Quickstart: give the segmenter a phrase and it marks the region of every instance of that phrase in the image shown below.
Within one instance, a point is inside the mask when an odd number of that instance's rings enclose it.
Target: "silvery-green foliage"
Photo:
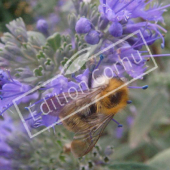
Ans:
[[[160,170],[158,169],[169,170],[170,165],[169,161],[170,125],[170,107],[169,103],[170,99],[170,93],[169,62],[165,57],[158,65],[163,62],[163,71],[156,71],[146,77],[141,85],[147,84],[151,87],[146,91],[136,91],[130,92],[130,97],[134,104],[114,117],[124,125],[124,129],[121,140],[115,137],[116,126],[112,121],[108,126],[92,153],[79,160],[73,157],[69,151],[65,152],[64,148],[71,143],[73,135],[61,126],[55,126],[56,131],[54,134],[52,129],[31,140],[26,136],[14,134],[14,138],[9,140],[9,143],[15,152],[14,158],[15,169],[18,170],[18,163],[22,169],[35,170],[39,169],[48,170],[77,170],[82,169],[107,170],[111,169],[118,170],[126,169],[127,170],[139,169],[144,170]],[[83,36],[75,35],[75,31],[74,27],[81,14],[90,19],[97,17],[98,10],[92,5],[88,6],[83,3],[78,3],[78,1],[74,1],[77,11],[69,16],[69,20],[72,32],[69,37],[56,33],[47,38],[39,32],[27,32],[21,18],[7,25],[11,33],[5,33],[2,39],[3,44],[0,44],[0,66],[10,69],[12,74],[19,78],[23,81],[35,85],[48,79],[55,76],[59,71],[59,66],[65,64],[72,55],[87,45],[84,40]],[[127,116],[133,116],[134,122],[132,126],[128,127],[126,123]],[[169,53],[169,34],[167,34],[166,43],[166,52]],[[71,49],[72,45],[71,40],[74,35],[76,36],[75,49]],[[169,12],[164,16],[167,23],[167,29],[169,29]],[[94,7],[93,13],[90,8]],[[18,118],[16,112],[14,115]]]
[[[87,45],[82,42],[82,37],[76,35],[75,45],[76,45],[75,49],[72,48],[71,37],[68,35],[63,35],[56,33],[47,38],[42,34],[38,32],[28,31],[26,29],[23,21],[20,17],[19,19],[13,21],[9,24],[7,26],[10,32],[11,33],[5,33],[1,39],[3,43],[0,48],[0,66],[10,69],[11,73],[22,80],[23,82],[32,83],[32,85],[36,85],[40,82],[45,81],[53,77],[60,72],[59,67],[64,64],[66,60],[67,60],[74,54],[79,50],[83,49]]]

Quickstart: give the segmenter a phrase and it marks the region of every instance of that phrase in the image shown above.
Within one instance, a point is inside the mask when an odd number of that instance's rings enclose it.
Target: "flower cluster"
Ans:
[[[0,111],[4,111],[0,113],[1,114],[3,114],[7,109],[13,105],[13,100],[23,94],[29,91],[32,87],[29,85],[20,83],[18,80],[14,80],[11,76],[9,71],[6,71],[0,70],[0,81],[1,85],[0,92]],[[34,94],[21,98],[23,99],[17,102],[21,103],[27,103],[27,102],[32,100],[33,99],[37,99],[38,97],[38,93],[34,93]]]
[[[0,48],[0,114],[6,118],[2,121],[0,118],[0,169],[14,169],[10,159],[14,159],[10,155],[16,152],[17,156],[14,154],[16,160],[19,156],[26,160],[30,159],[30,164],[26,169],[34,167],[41,169],[44,164],[52,169],[56,169],[56,165],[65,169],[65,161],[74,162],[72,157],[66,154],[70,152],[70,142],[61,131],[62,127],[57,126],[55,130],[54,124],[60,125],[61,123],[59,116],[64,105],[75,99],[74,94],[82,92],[86,93],[91,88],[93,88],[93,82],[92,75],[94,79],[104,75],[109,78],[118,78],[126,81],[131,78],[142,79],[143,75],[151,64],[149,63],[150,55],[145,47],[152,45],[158,40],[162,40],[161,47],[165,47],[164,33],[168,32],[158,23],[164,23],[163,14],[170,5],[165,6],[156,4],[151,0],[100,0],[100,6],[91,5],[90,0],[73,0],[76,13],[68,15],[70,28],[63,29],[68,33],[57,33],[52,34],[58,25],[57,24],[60,19],[58,6],[63,6],[62,1],[57,1],[57,5],[54,13],[49,14],[47,18],[42,16],[36,17],[37,22],[36,29],[40,32],[27,31],[24,23],[21,18],[13,21],[7,25],[9,32],[4,34],[1,39]],[[7,110],[12,112],[13,100],[27,93],[27,96],[21,98],[17,103],[22,113],[24,123],[31,132],[31,134],[40,130],[52,127],[55,131],[55,135],[48,136],[46,132],[39,138],[35,139],[31,145],[36,143],[32,149],[27,143],[22,143],[21,139],[15,140],[19,143],[14,152],[12,145],[8,145],[8,138],[16,130],[11,119],[6,114]],[[135,125],[134,120],[136,116],[136,109],[131,105],[129,110],[132,114],[126,118],[122,118],[126,121],[124,129],[115,119],[111,119],[117,124],[116,130],[110,129],[109,134],[114,134],[117,139],[121,139],[124,133]],[[109,156],[113,153],[113,147],[107,146],[104,154],[100,156],[101,152],[99,145],[93,150],[92,155],[97,155],[94,162],[88,162],[88,166],[82,166],[82,169],[87,169],[95,165],[99,166],[104,164],[109,160]],[[126,87],[130,89],[147,89],[148,85],[142,86],[138,86],[134,83]],[[70,74],[63,73],[64,68],[72,70]],[[152,57],[169,56],[169,54],[157,54]],[[90,54],[88,59],[82,50],[84,50]],[[23,154],[21,150],[23,146],[28,149]],[[38,1],[27,0],[33,3],[38,3]],[[45,144],[50,149],[42,148]],[[42,160],[42,155],[49,160]],[[126,104],[132,104],[131,99]],[[36,88],[34,92],[29,91]],[[89,155],[91,161],[94,159]],[[51,146],[56,146],[56,150]],[[124,145],[124,137],[122,142]],[[54,167],[50,166],[54,163]],[[76,110],[80,109],[77,106]],[[34,153],[35,148],[37,149]]]
[[[101,0],[98,8],[100,15],[95,10],[92,14],[97,13],[95,16],[88,14],[80,17],[74,26],[76,33],[83,35],[86,43],[90,45],[98,45],[95,50],[97,52],[102,51],[102,57],[97,65],[95,63],[95,68],[99,67],[101,72],[96,73],[98,77],[104,70],[108,76],[114,76],[125,77],[127,73],[130,77],[137,78],[142,78],[142,74],[147,70],[147,62],[150,55],[146,54],[146,51],[141,50],[144,45],[151,45],[158,39],[162,39],[162,49],[164,46],[164,37],[160,31],[167,32],[164,28],[157,24],[159,21],[163,22],[162,14],[169,5],[165,6],[158,6],[152,3],[151,1],[147,2],[141,0],[139,1],[125,1]],[[76,35],[72,37],[71,43],[66,37],[62,37],[58,34],[55,34],[49,37],[49,27],[46,21],[41,18],[37,23],[37,29],[47,36],[47,41],[43,35],[34,33],[26,32],[24,23],[20,20],[14,21],[8,25],[9,30],[11,31],[13,35],[6,35],[2,39],[5,44],[1,44],[2,53],[1,54],[4,59],[2,62],[2,66],[8,65],[9,61],[7,59],[11,59],[11,55],[10,50],[12,49],[16,58],[19,62],[13,70],[15,70],[23,63],[29,63],[28,67],[20,69],[17,73],[22,72],[21,77],[25,76],[30,77],[34,80],[34,85],[31,85],[31,81],[28,83],[13,79],[8,72],[0,71],[0,93],[1,101],[0,110],[4,113],[7,109],[13,105],[12,100],[27,92],[45,78],[55,75],[58,68],[62,70],[62,66],[58,63],[66,63],[69,58],[79,50],[83,49],[82,39]],[[29,103],[30,101],[38,99],[39,96],[49,98],[45,94],[52,96],[66,92],[71,88],[79,91],[88,89],[83,83],[80,90],[79,82],[84,81],[87,83],[90,72],[92,72],[90,66],[87,65],[86,70],[81,70],[70,78],[62,76],[55,79],[49,84],[39,89],[39,91],[23,98],[19,103]],[[43,125],[48,126],[57,121],[59,119],[51,116],[42,115],[42,113],[38,112],[43,118],[34,124],[38,126]],[[139,34],[132,36],[118,45],[110,48],[114,44],[118,42],[126,36],[139,30],[140,30],[145,41],[145,43]],[[12,40],[18,46],[13,46],[9,44],[9,40]],[[145,89],[149,86],[145,86],[141,87],[128,87],[131,88],[138,88]],[[145,21],[138,20],[136,23],[136,18],[141,18]],[[18,27],[21,32],[16,32]],[[77,6],[81,4],[83,3],[77,2]],[[105,69],[108,65],[110,69]],[[150,21],[156,21],[156,24]],[[34,58],[30,58],[31,54]],[[66,56],[63,61],[63,56]],[[23,58],[19,57],[23,55]],[[11,64],[10,67],[14,67]],[[77,9],[80,13],[82,12]],[[83,11],[88,11],[87,9]]]
[[[111,45],[118,42],[127,36],[138,31],[141,33],[127,39],[121,46],[116,46],[113,48],[104,52],[103,53],[106,59],[104,61],[107,65],[110,63],[116,63],[119,68],[117,72],[120,76],[124,76],[121,74],[125,72],[129,75],[134,78],[138,77],[144,73],[147,69],[146,66],[149,55],[142,54],[146,52],[140,50],[147,44],[148,46],[153,44],[156,40],[160,39],[162,40],[161,47],[164,48],[165,44],[164,36],[162,32],[166,33],[167,31],[157,23],[160,22],[164,22],[162,15],[170,5],[162,6],[152,2],[152,1],[147,2],[144,0],[132,0],[128,1],[124,0],[123,1],[117,0],[116,1],[110,0],[100,0],[100,4],[98,8],[100,13],[100,17],[96,25],[90,21],[94,18],[81,18],[77,21],[75,29],[78,34],[85,34],[85,40],[88,44],[93,45],[97,45],[98,43],[99,49],[97,50],[102,50],[107,48]],[[114,72],[116,70],[113,68]]]
[[[87,64],[85,68],[83,68],[68,78],[62,75],[53,80],[50,84],[40,87],[39,91],[22,98],[18,103],[29,103],[35,100],[41,101],[43,97],[47,98],[66,92],[70,89],[70,93],[75,89],[79,91],[88,89],[86,85],[81,84],[81,90],[79,83],[83,81],[87,83],[90,72],[91,73],[99,67],[101,72],[98,72],[96,76],[100,76],[104,70],[106,75],[115,77],[118,76],[122,78],[127,75],[134,78],[142,78],[142,74],[148,69],[146,65],[150,56],[144,51],[141,49],[146,45],[152,45],[157,39],[162,39],[161,47],[164,48],[165,44],[164,37],[161,33],[167,31],[157,23],[160,21],[163,22],[162,14],[169,5],[165,6],[161,6],[155,5],[152,1],[138,0],[125,1],[115,0],[100,0],[100,4],[96,12],[95,9],[88,15],[88,4],[82,6],[83,2],[77,2],[78,12],[81,17],[78,19],[74,16],[70,19],[70,23],[74,25],[74,31],[69,30],[70,36],[64,36],[57,33],[50,36],[48,23],[45,20],[41,19],[37,22],[37,29],[45,35],[45,36],[39,33],[26,31],[26,27],[21,19],[12,22],[7,26],[11,33],[6,33],[2,39],[3,44],[0,44],[1,51],[0,66],[11,68],[13,75],[20,77],[18,80],[12,78],[12,77],[8,71],[0,71],[0,95],[1,101],[0,110],[4,113],[7,109],[13,105],[12,101],[19,96],[31,90],[31,89],[59,73],[65,63],[80,50],[84,49],[87,44],[91,47],[91,45],[95,45],[95,52],[103,52],[99,59],[95,59],[95,65],[93,69],[90,68],[91,66]],[[48,126],[58,121],[58,116],[55,112],[55,116],[47,115],[43,115],[41,111],[36,112],[42,116],[40,121],[39,119],[30,126],[37,127],[44,125]],[[132,36],[115,46],[112,46],[130,34],[135,32],[139,30],[143,37],[139,34],[132,35]],[[147,89],[148,86],[139,87],[129,86],[129,88]],[[108,65],[110,69],[105,69]],[[84,10],[84,14],[80,15],[81,14]],[[156,57],[160,55],[153,55]],[[84,41],[82,38],[84,35]]]
[[[10,135],[15,132],[16,129],[13,123],[11,118],[9,116],[5,115],[5,119],[4,121],[0,120],[0,128],[1,132],[0,137],[0,169],[7,170],[11,170],[12,168],[12,163],[9,159],[11,154],[12,154],[13,151],[11,147],[7,144],[7,140]]]

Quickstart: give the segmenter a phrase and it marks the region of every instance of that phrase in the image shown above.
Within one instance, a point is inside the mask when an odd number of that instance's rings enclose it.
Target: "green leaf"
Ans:
[[[60,154],[59,158],[62,162],[66,162],[65,158],[67,158],[65,156],[61,155]]]
[[[170,168],[170,149],[168,149],[158,154],[150,160],[148,161],[148,165],[155,166],[153,167],[158,167],[160,169],[165,170],[169,170]]]
[[[52,48],[55,52],[61,45],[61,35],[58,33],[56,33],[54,34],[47,39],[47,42],[50,47],[52,47]]]
[[[162,93],[156,93],[156,96],[155,94],[153,95],[148,99],[146,99],[146,101],[144,105],[140,111],[139,111],[135,120],[134,125],[131,131],[130,132],[130,144],[132,147],[136,147],[143,139],[150,130],[154,124],[163,114],[161,109],[162,104],[161,100],[162,102],[164,99],[164,95],[163,97]]]
[[[114,164],[109,166],[108,168],[111,170],[160,170],[156,168],[151,166],[139,163],[116,163]]]
[[[44,67],[40,66],[38,68],[34,70],[34,75],[38,77],[38,76],[42,76],[43,74],[43,68]]]
[[[69,58],[64,57],[63,61],[61,61],[62,66],[63,66],[67,63],[68,59]]]
[[[46,58],[45,53],[44,54],[41,50],[37,56],[38,60],[39,59],[45,58],[44,59]]]
[[[58,145],[61,147],[63,147],[62,141],[58,140],[57,141]]]
[[[46,41],[46,39],[43,34],[42,34],[38,32],[33,31],[29,31],[27,32],[28,36],[29,42],[34,45],[41,46],[45,45]]]
[[[115,160],[119,160],[120,159],[121,160],[127,156],[128,156],[133,153],[135,149],[133,149],[128,145],[130,144],[125,143],[127,144],[123,144],[119,146],[121,147],[115,148],[114,153],[112,156],[113,159]]]
[[[143,153],[147,155],[147,157],[151,157],[158,153],[158,149],[152,144],[145,142],[141,142],[138,146],[134,148],[130,147],[128,143],[122,144],[118,147],[114,149],[114,153],[111,157],[111,159],[115,160],[116,161],[120,161],[124,160],[128,161],[126,160],[132,161],[132,158],[134,162],[135,160],[136,162],[136,158],[138,161],[138,157],[135,157],[133,156],[137,154],[143,150]],[[135,159],[133,159],[134,157]]]

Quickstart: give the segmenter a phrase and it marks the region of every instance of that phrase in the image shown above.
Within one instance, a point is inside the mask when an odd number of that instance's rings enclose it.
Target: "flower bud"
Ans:
[[[88,44],[93,45],[95,45],[99,43],[100,39],[100,36],[99,32],[95,31],[96,30],[92,30],[85,36],[85,40]]]
[[[109,156],[113,154],[113,147],[111,146],[107,146],[104,152],[106,156]]]
[[[112,23],[112,24],[109,29],[110,34],[115,37],[119,37],[122,36],[123,32],[123,28],[121,24],[119,22],[116,22]]]
[[[47,20],[41,19],[39,21],[38,19],[37,25],[37,29],[41,32],[46,35],[48,34],[48,25],[46,21]]]
[[[81,34],[85,34],[90,32],[91,28],[92,28],[91,23],[88,19],[84,18],[81,18],[77,21],[75,29],[77,33]]]

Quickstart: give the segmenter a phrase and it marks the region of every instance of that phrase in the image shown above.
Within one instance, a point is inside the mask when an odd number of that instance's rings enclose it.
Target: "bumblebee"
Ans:
[[[128,89],[124,82],[120,79],[116,78],[109,79],[103,76],[96,79],[92,86],[90,90],[83,93],[79,92],[78,96],[80,96],[75,100],[71,101],[62,108],[59,114],[59,118],[60,118],[64,127],[70,131],[75,133],[74,139],[71,144],[71,150],[75,157],[81,157],[85,155],[91,151],[102,134],[102,133],[108,124],[113,118],[113,116],[117,113],[127,105],[128,97]],[[71,114],[73,113],[80,109],[82,109],[75,114]],[[95,82],[103,82],[102,84],[96,83]]]

